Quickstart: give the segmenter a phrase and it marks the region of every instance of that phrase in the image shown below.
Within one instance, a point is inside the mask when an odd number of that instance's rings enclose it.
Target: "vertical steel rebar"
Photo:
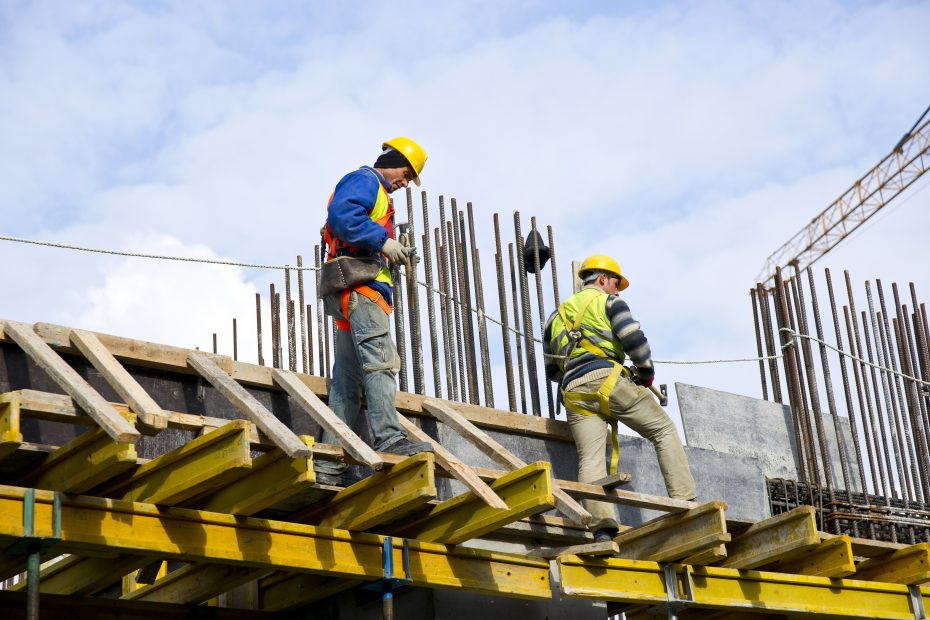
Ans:
[[[794,358],[795,373],[792,378],[799,407],[798,413],[801,432],[804,442],[810,484],[821,485],[820,471],[817,465],[815,442],[807,397],[807,388],[804,380],[802,358],[802,339],[797,335],[801,333],[797,327],[795,317],[796,308],[798,303],[794,280],[789,279],[784,282],[783,291],[787,306],[787,325],[794,335],[791,349],[786,352]]]
[[[510,346],[510,328],[508,315],[502,252],[499,219],[499,214],[493,213],[493,220],[496,251],[495,262],[498,284],[499,309],[502,326],[502,341],[508,397],[509,411],[517,411],[512,357]]]
[[[411,350],[414,385],[414,391],[419,394],[425,394],[424,377],[424,363],[420,306],[420,300],[417,282],[417,269],[418,261],[412,256],[406,269],[407,277],[407,298],[409,309],[409,318],[411,334]],[[406,191],[408,221],[407,222],[407,235],[411,246],[416,244],[416,237],[413,208],[412,190],[409,186]]]
[[[838,317],[830,270],[825,268],[825,276],[834,328],[834,333],[839,353],[838,359],[844,391],[845,402],[850,423],[853,445],[860,481],[860,485],[863,495],[867,495],[867,484],[859,439],[859,432],[855,414],[847,371],[845,353],[840,325]],[[850,500],[852,495],[850,490]]]
[[[270,283],[270,288],[269,295],[271,310],[271,317],[270,325],[271,329],[272,351],[272,367],[276,368],[280,367],[279,359],[278,338],[278,322],[276,319],[276,295],[274,283]]]
[[[455,285],[452,279],[452,253],[449,247],[451,235],[445,215],[445,207],[444,196],[440,195],[438,199],[440,220],[439,226],[441,241],[437,241],[437,251],[445,285],[445,295],[443,299],[446,304],[446,328],[450,333],[455,326],[455,337],[450,347],[450,351],[454,351],[454,357],[450,357],[453,370],[451,383],[454,389],[454,400],[466,401],[464,394],[467,388],[459,380],[462,373],[461,368],[462,363],[461,350],[460,326],[458,322],[458,309],[454,302],[455,294]],[[462,386],[461,399],[458,390],[458,385]]]
[[[439,341],[440,335],[437,329],[434,300],[434,288],[432,250],[430,240],[430,230],[427,195],[425,191],[421,192],[422,200],[423,222],[422,249],[425,274],[428,324],[430,332],[430,347],[434,385],[434,395],[438,398],[442,398],[441,371],[439,353]]]
[[[560,299],[558,282],[556,257],[554,239],[553,229],[551,225],[547,225],[547,229],[550,255],[551,272],[552,276],[553,292],[554,305],[557,309],[560,304]]]
[[[261,295],[257,291],[255,295],[256,299],[256,326],[257,348],[258,365],[264,366],[265,364],[263,353],[263,339],[261,317]]]
[[[476,240],[473,211],[473,206],[471,202],[466,203],[469,236],[472,255],[473,279],[475,288],[476,302],[478,313],[478,327],[485,400],[485,405],[492,408],[494,407],[492,376],[487,331],[483,286],[480,263],[480,255]]]
[[[214,332],[212,335],[212,349],[214,354],[217,354],[218,352],[217,333]]]
[[[314,370],[314,356],[313,333],[313,313],[311,304],[307,304],[305,317],[307,336],[307,353],[308,367],[307,374],[313,374]]]
[[[454,325],[449,298],[449,289],[446,277],[445,262],[445,248],[441,242],[439,228],[434,228],[434,235],[437,257],[437,269],[439,289],[441,293],[439,298],[440,310],[444,327],[443,334],[444,359],[445,363],[447,392],[449,399],[458,401],[456,359],[453,329]]]
[[[450,308],[453,314],[456,334],[456,355],[458,366],[461,402],[470,402],[468,396],[468,386],[466,362],[467,356],[465,352],[465,335],[461,312],[462,303],[460,299],[455,254],[453,235],[453,226],[451,222],[445,222],[448,239],[448,244],[444,243],[444,252],[448,257],[449,278],[447,282],[449,289]]]
[[[517,288],[517,278],[515,270],[514,247],[512,243],[508,245],[510,271],[511,293],[513,303],[514,323],[519,332],[520,319],[520,315]],[[515,337],[517,362],[520,392],[521,410],[523,414],[528,414],[527,405],[526,391],[524,379],[524,371],[521,340],[522,334],[517,333]]]
[[[330,372],[329,357],[328,320],[325,314],[323,299],[319,294],[321,281],[321,260],[320,247],[315,245],[314,252],[314,259],[316,270],[315,274],[316,276],[317,318],[320,376],[328,377]]]
[[[537,296],[537,306],[540,323],[540,331],[541,335],[544,333],[546,320],[543,293],[541,268],[539,252],[539,245],[535,244],[533,255],[534,278],[536,286]],[[542,385],[547,397],[548,413],[549,418],[555,418],[556,413],[553,399],[551,386],[548,381],[544,380]],[[531,228],[534,238],[538,233],[535,216],[531,216]]]
[[[400,367],[398,375],[399,385],[400,392],[408,392],[406,345],[405,318],[403,292],[403,285],[401,281],[399,268],[393,266],[392,270],[393,290],[393,311],[395,326],[396,349],[398,354]]]
[[[283,337],[282,338],[283,331],[281,321],[281,294],[276,292],[275,299],[275,318],[277,325],[278,349],[278,361],[279,363],[278,368],[284,368],[284,360]]]
[[[532,404],[532,412],[534,416],[540,416],[541,412],[537,369],[535,340],[533,334],[533,320],[531,314],[530,300],[524,258],[524,246],[520,222],[520,215],[518,211],[514,211],[514,223],[516,243],[515,250],[519,272],[524,332],[526,349],[527,369],[529,376],[530,395]]]
[[[291,291],[291,283],[290,268],[285,266],[285,294],[288,346],[288,369],[291,371],[297,371],[296,348],[296,336],[295,313]]]
[[[863,338],[870,373],[876,413],[884,452],[890,496],[896,498],[904,496],[899,490],[898,486],[903,480],[903,475],[895,480],[895,460],[899,463],[898,459],[892,460],[891,453],[897,449],[892,437],[890,437],[890,426],[886,421],[881,403],[881,392],[879,386],[879,375],[874,366],[875,358],[873,354],[869,326],[869,320],[867,311],[861,311],[862,318]]]
[[[907,380],[902,379],[904,395],[902,402],[902,410],[906,409],[912,431],[912,447],[914,451],[912,458],[912,462],[916,467],[913,473],[917,500],[921,505],[922,510],[926,505],[929,493],[927,485],[927,459],[922,456],[928,454],[924,441],[924,434],[920,419],[919,403],[912,389],[912,384]],[[909,347],[907,345],[906,323],[902,324],[897,318],[892,318],[892,323],[898,354],[901,364],[900,369],[903,374],[912,375]],[[899,304],[897,308],[899,315],[903,316],[903,311]]]
[[[906,332],[908,336],[908,345],[912,362],[910,374],[916,379],[911,382],[918,409],[918,415],[924,435],[923,444],[925,448],[925,460],[930,461],[930,420],[930,407],[923,395],[924,391],[918,381],[923,376],[926,362],[921,359],[919,333],[919,315],[915,312],[910,315],[910,323]],[[930,474],[930,464],[928,464],[928,474]]]
[[[773,394],[775,401],[781,404],[784,402],[781,389],[781,383],[778,368],[778,359],[776,359],[776,353],[775,336],[773,332],[772,321],[770,306],[768,299],[769,295],[765,288],[761,283],[757,283],[756,288],[756,292],[759,303],[767,354],[770,359],[768,362]]]
[[[457,210],[455,198],[451,199],[458,273],[458,278],[462,315],[462,322],[466,339],[465,348],[468,374],[469,402],[473,404],[480,404],[480,397],[478,383],[478,367],[475,346],[475,338],[474,325],[472,317],[472,307],[471,291],[467,253],[468,249],[465,228],[464,213]]]
[[[233,360],[238,362],[238,346],[237,323],[237,319],[233,317],[232,322],[232,330],[233,352]]]
[[[298,255],[297,260],[298,299],[299,303],[299,317],[301,333],[301,365],[303,374],[309,374],[308,361],[313,354],[308,355],[307,325],[305,311],[305,297],[304,280],[303,276],[304,270],[302,256]]]
[[[857,391],[859,409],[862,413],[864,434],[870,465],[870,472],[873,485],[873,490],[876,495],[888,495],[885,484],[884,469],[881,457],[880,448],[874,416],[870,400],[863,398],[863,388],[868,392],[868,384],[865,375],[865,367],[861,363],[853,361],[852,365]],[[854,337],[849,307],[844,305],[843,309],[851,353],[861,359],[864,355],[857,350],[859,338],[858,331]],[[860,367],[862,367],[862,375],[860,380]],[[873,451],[873,436],[874,438],[874,456]]]
[[[765,366],[762,358],[763,354],[761,334],[759,324],[759,313],[757,305],[756,294],[756,290],[752,288],[749,290],[753,314],[754,326],[757,348],[757,355],[759,358],[760,383],[764,400],[768,400],[768,395],[767,384],[765,374]]]

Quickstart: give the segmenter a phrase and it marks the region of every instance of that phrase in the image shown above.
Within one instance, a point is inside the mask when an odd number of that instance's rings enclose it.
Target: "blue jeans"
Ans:
[[[358,416],[363,391],[366,399],[368,423],[374,439],[373,449],[380,450],[407,436],[398,421],[395,407],[396,375],[399,370],[399,357],[391,337],[389,317],[377,304],[353,291],[348,303],[350,330],[336,330],[334,367],[329,396],[329,407],[351,427]],[[344,320],[341,305],[341,293],[324,297],[324,307],[328,315]],[[341,474],[347,465],[328,461],[315,462],[315,468],[326,473]],[[337,445],[341,442],[325,429],[320,442]]]

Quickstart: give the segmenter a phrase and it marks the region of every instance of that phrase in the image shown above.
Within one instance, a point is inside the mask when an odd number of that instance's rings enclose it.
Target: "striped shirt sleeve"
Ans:
[[[615,338],[621,345],[625,353],[637,368],[652,370],[651,351],[647,340],[638,323],[633,317],[627,303],[617,296],[613,295],[608,297],[605,310]]]

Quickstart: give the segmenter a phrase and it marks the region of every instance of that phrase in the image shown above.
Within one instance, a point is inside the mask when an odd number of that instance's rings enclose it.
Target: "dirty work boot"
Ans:
[[[315,482],[318,484],[333,486],[348,487],[361,480],[361,478],[349,472],[338,474],[314,470]]]
[[[618,529],[612,528],[603,528],[597,530],[594,534],[594,541],[599,543],[602,542],[611,542],[618,532]]]
[[[433,452],[433,446],[428,442],[411,442],[406,438],[401,438],[390,445],[382,449],[383,452],[405,456],[411,456],[423,452]]]

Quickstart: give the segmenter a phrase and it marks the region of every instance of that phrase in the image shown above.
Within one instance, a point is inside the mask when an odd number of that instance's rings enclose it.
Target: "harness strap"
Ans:
[[[614,368],[604,381],[596,393],[591,394],[574,391],[563,391],[562,394],[566,409],[573,413],[589,416],[597,415],[603,419],[609,424],[611,431],[611,458],[609,474],[617,474],[619,464],[619,445],[617,425],[617,420],[610,414],[609,403],[609,397],[616,385],[618,378],[622,375],[629,377],[629,372],[622,364],[614,363]],[[598,412],[594,413],[581,407],[580,402],[598,401]]]
[[[350,294],[352,290],[367,298],[379,306],[386,314],[390,315],[393,310],[392,306],[387,303],[381,293],[366,285],[362,285],[352,289],[343,289],[341,297],[341,307],[343,317],[349,318],[349,309],[348,309]],[[350,324],[349,320],[343,320],[334,317],[334,321],[337,329],[345,331],[350,330]]]

